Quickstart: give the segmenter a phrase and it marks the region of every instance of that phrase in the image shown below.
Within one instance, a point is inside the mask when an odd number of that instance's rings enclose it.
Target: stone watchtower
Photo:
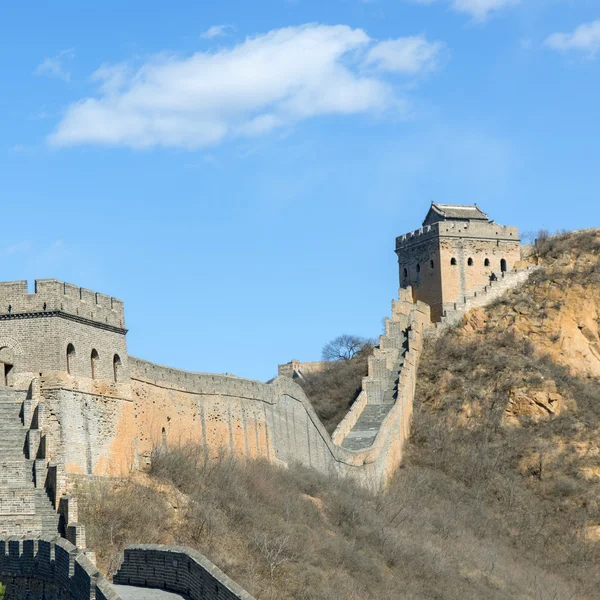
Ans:
[[[491,220],[478,206],[432,204],[423,222],[422,228],[396,238],[396,252],[399,264],[400,288],[412,286],[415,299],[427,303],[431,308],[432,321],[440,320],[445,311],[470,292],[487,285],[493,272],[500,279],[505,272],[513,270],[520,257],[520,243],[518,229],[512,226],[501,226]]]
[[[51,373],[65,380],[88,380],[97,382],[126,383],[129,377],[123,302],[117,299],[53,279],[35,280],[35,293],[28,293],[27,281],[0,282],[0,385],[26,390],[33,378]]]

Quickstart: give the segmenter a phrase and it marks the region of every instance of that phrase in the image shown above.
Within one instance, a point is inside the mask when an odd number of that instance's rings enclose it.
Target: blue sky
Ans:
[[[275,375],[278,362],[318,359],[322,345],[340,333],[377,336],[398,287],[394,237],[418,227],[431,202],[477,203],[500,223],[518,225],[522,231],[586,227],[599,225],[600,152],[600,10],[596,0],[269,0],[256,3],[222,0],[218,2],[105,2],[4,3],[0,10],[2,92],[0,96],[1,191],[3,200],[2,280],[55,277],[125,300],[130,354],[157,362],[199,371],[226,372],[263,380]]]

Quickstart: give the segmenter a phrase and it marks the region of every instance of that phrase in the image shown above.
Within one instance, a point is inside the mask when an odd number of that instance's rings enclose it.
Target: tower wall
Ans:
[[[36,293],[27,294],[27,281],[0,283],[0,361],[11,364],[9,385],[18,389],[26,389],[32,378],[48,372],[61,372],[75,377],[92,378],[92,353],[94,349],[98,355],[94,362],[94,380],[115,381],[114,360],[118,356],[116,371],[118,381],[128,380],[128,364],[123,304],[120,300],[55,280],[37,280],[35,284]],[[67,361],[67,349],[70,343],[72,347]]]
[[[439,321],[445,309],[459,301],[470,292],[488,283],[492,271],[500,278],[502,269],[501,261],[505,260],[505,270],[510,271],[520,259],[520,242],[517,228],[484,221],[448,220],[435,223],[396,238],[396,252],[399,263],[400,288],[412,286],[414,298],[430,305],[432,321]]]
[[[400,279],[400,288],[412,287],[414,301],[420,300],[430,306],[434,320],[440,316],[443,306],[442,283],[442,265],[440,259],[440,249],[438,237],[427,237],[419,239],[412,244],[406,246],[399,257]]]

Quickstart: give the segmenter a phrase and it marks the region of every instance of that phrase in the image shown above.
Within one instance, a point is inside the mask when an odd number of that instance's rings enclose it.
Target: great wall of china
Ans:
[[[363,379],[362,391],[331,437],[325,430],[301,387],[281,374],[268,384],[227,375],[186,372],[128,356],[123,302],[119,300],[55,280],[37,280],[34,293],[28,293],[27,281],[0,283],[0,375],[5,386],[0,390],[0,576],[8,577],[14,598],[21,598],[22,583],[62,590],[65,598],[120,598],[80,551],[86,548],[85,527],[78,520],[76,499],[68,493],[79,477],[118,476],[148,466],[153,448],[163,443],[198,442],[208,457],[229,454],[242,460],[262,458],[283,467],[297,462],[324,473],[349,477],[374,490],[384,487],[401,462],[402,450],[410,430],[417,371],[425,336],[437,334],[455,323],[473,306],[484,306],[509,289],[521,284],[531,270],[520,262],[518,233],[482,219],[481,211],[461,212],[464,207],[432,208],[426,220],[441,216],[448,221],[443,228],[437,222],[429,227],[425,236],[409,235],[398,239],[401,287],[385,330],[368,361],[368,376]],[[145,548],[146,558],[139,558],[141,550],[126,555],[123,573],[127,572],[140,585],[165,588],[168,579],[148,583],[147,575],[136,578],[128,570],[127,556],[138,556],[138,563],[150,560],[148,556],[177,550]],[[251,598],[242,589],[228,596],[223,585],[197,598]],[[61,535],[70,541],[33,541],[41,536]],[[189,552],[173,561],[190,565]],[[490,281],[492,269],[498,270],[498,278]],[[433,316],[428,301],[437,308]]]

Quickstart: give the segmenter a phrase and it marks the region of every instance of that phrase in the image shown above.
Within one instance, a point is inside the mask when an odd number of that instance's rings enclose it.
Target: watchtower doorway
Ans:
[[[12,386],[13,382],[14,368],[14,354],[12,350],[7,347],[0,348],[0,372],[1,382],[3,386],[8,387]]]

